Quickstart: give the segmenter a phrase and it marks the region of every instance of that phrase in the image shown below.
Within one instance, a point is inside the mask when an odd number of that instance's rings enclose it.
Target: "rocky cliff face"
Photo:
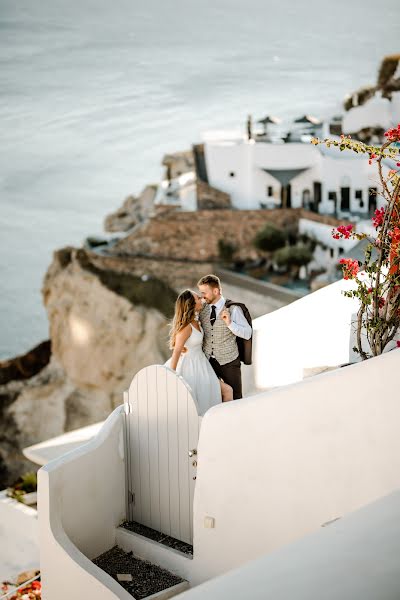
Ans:
[[[57,252],[43,282],[43,296],[49,319],[52,353],[45,356],[49,343],[42,344],[27,356],[0,364],[0,488],[10,484],[19,474],[33,466],[22,455],[21,448],[73,429],[104,419],[122,400],[122,393],[129,385],[135,373],[148,364],[164,362],[169,354],[167,343],[168,330],[167,321],[172,314],[176,291],[152,274],[133,274],[131,264],[116,270],[98,256],[93,258],[83,250],[66,248]]]
[[[105,218],[104,225],[105,232],[124,232],[128,231],[140,223],[147,221],[154,208],[154,201],[157,190],[157,185],[147,185],[138,197],[132,196],[128,196],[121,207],[116,211]]]
[[[175,292],[161,281],[154,278],[148,278],[144,281],[134,274],[113,271],[95,266],[83,250],[67,249],[57,253],[44,281],[43,291],[44,303],[48,313],[53,355],[63,368],[72,382],[81,389],[97,388],[115,396],[124,390],[135,372],[151,362],[157,363],[165,360],[167,353],[166,339],[167,335],[166,320],[172,314]]]

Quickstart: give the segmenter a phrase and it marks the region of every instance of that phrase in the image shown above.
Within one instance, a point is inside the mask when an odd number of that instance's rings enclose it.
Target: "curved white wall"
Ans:
[[[128,600],[131,596],[116,582],[96,566],[90,560],[115,545],[116,528],[125,517],[125,471],[123,429],[124,419],[123,406],[119,406],[109,417],[96,437],[87,444],[49,463],[39,470],[39,531],[41,571],[43,586],[43,596],[45,600],[68,600],[72,593],[75,600],[86,600],[91,597],[107,600],[120,598]]]

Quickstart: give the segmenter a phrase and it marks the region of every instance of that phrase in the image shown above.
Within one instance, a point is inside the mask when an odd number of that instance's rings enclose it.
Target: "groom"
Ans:
[[[233,399],[242,399],[241,363],[237,341],[237,337],[246,340],[250,340],[252,336],[252,328],[246,318],[240,304],[228,302],[230,309],[226,306],[226,301],[222,295],[221,280],[215,275],[210,274],[201,278],[197,284],[201,295],[206,304],[200,314],[200,320],[204,333],[203,350],[218,377],[233,388]]]

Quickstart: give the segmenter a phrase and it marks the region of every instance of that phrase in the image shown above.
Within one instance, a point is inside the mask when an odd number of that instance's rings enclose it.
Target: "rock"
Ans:
[[[165,172],[165,179],[170,180],[178,177],[183,174],[194,170],[194,156],[192,150],[180,151],[173,153],[169,153],[163,156],[162,165],[166,167]]]
[[[11,485],[22,473],[38,468],[25,458],[22,453],[22,448],[43,440],[59,435],[65,431],[65,402],[74,390],[73,386],[58,363],[53,359],[39,373],[27,380],[11,381],[0,387],[0,488]]]
[[[148,364],[164,362],[169,352],[167,346],[167,316],[172,316],[175,292],[153,277],[144,281],[138,276],[99,268],[91,263],[88,254],[81,250],[72,250],[70,263],[63,267],[56,256],[46,276],[43,288],[44,303],[48,313],[53,354],[75,386],[81,390],[94,389],[111,394],[124,391],[136,372]]]
[[[148,219],[154,208],[154,201],[158,187],[154,185],[147,185],[138,197],[132,196],[128,196],[120,209],[106,217],[104,223],[104,229],[108,232],[125,232]]]
[[[51,354],[51,344],[50,340],[46,340],[35,347],[27,353],[5,361],[0,361],[0,385],[3,385],[13,380],[22,380],[30,378],[36,374],[48,364]]]
[[[112,260],[83,250],[67,247],[56,252],[44,280],[42,292],[49,319],[52,355],[49,361],[50,342],[43,343],[22,357],[1,363],[0,374],[4,383],[0,387],[0,487],[6,487],[26,471],[37,468],[22,455],[22,448],[104,419],[123,401],[122,392],[127,389],[135,373],[149,364],[165,362],[170,353],[167,345],[168,333],[168,319],[172,316],[176,292],[165,281],[150,273],[133,273],[130,264],[125,264],[125,269],[116,270],[111,267]]]

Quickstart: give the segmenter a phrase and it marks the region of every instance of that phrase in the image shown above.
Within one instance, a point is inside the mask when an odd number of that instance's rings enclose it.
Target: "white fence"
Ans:
[[[197,405],[184,381],[175,372],[164,366],[154,365],[141,370],[135,377],[125,397],[127,426],[127,437],[126,442],[128,451],[127,472],[128,489],[127,512],[129,519],[191,544],[193,537],[193,498],[196,474],[197,458],[197,448],[200,420]]]

